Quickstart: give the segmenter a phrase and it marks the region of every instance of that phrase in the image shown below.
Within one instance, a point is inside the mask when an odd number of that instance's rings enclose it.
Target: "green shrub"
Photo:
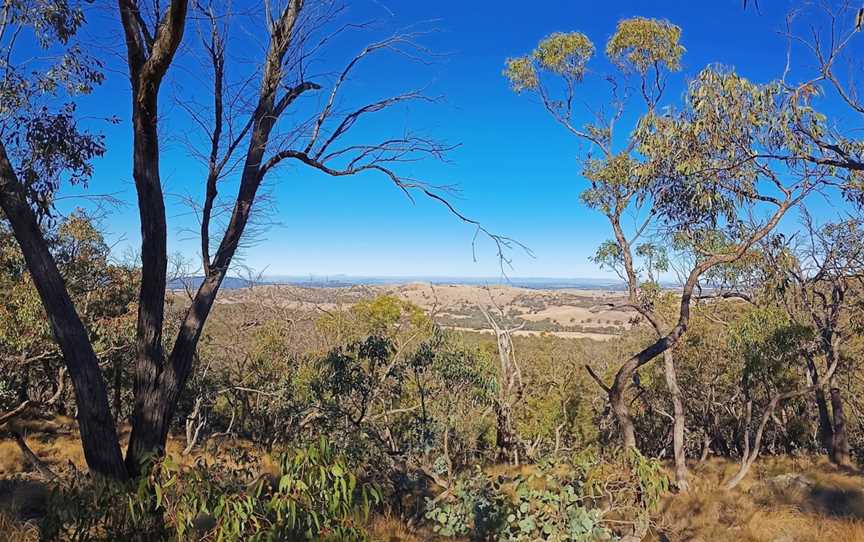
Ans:
[[[668,480],[659,462],[645,459],[636,450],[618,451],[605,459],[592,454],[582,454],[567,462],[541,464],[526,474],[492,477],[479,470],[470,477],[461,479],[453,487],[451,499],[428,500],[426,518],[432,521],[434,531],[443,536],[470,536],[472,540],[519,541],[577,541],[614,540],[625,525],[635,532],[645,532],[649,523],[649,514],[657,505],[661,496],[668,488]]]
[[[336,456],[323,438],[318,444],[286,453],[281,459],[279,476],[271,480],[264,476],[249,484],[229,470],[211,466],[200,466],[182,471],[169,457],[153,467],[149,477],[142,478],[134,490],[122,486],[97,483],[80,484],[57,491],[56,502],[43,522],[43,539],[80,541],[113,540],[146,540],[281,541],[319,540],[326,541],[359,541],[368,539],[364,526],[371,508],[382,501],[377,488],[358,481],[342,459]]]

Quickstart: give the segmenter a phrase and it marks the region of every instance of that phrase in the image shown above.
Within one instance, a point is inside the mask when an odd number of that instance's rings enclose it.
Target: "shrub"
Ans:
[[[428,500],[426,518],[432,521],[434,531],[443,536],[470,536],[474,540],[519,541],[524,540],[562,540],[585,541],[614,539],[625,525],[634,532],[643,533],[647,530],[649,514],[657,505],[662,494],[668,487],[668,481],[659,462],[645,459],[635,450],[617,452],[606,458],[585,454],[557,464],[542,464],[528,474],[492,477],[479,470],[470,477],[459,480],[453,488],[451,499]]]
[[[287,540],[358,541],[368,539],[364,526],[371,508],[381,502],[380,492],[374,487],[360,482],[340,458],[335,455],[324,439],[315,444],[286,453],[281,459],[279,476],[272,479],[260,477],[251,484],[216,466],[199,465],[183,473],[169,457],[152,468],[150,476],[142,479],[134,490],[116,484],[108,485],[100,483],[80,484],[60,490],[42,525],[43,539],[59,539],[76,541],[158,539],[237,541],[272,541]]]

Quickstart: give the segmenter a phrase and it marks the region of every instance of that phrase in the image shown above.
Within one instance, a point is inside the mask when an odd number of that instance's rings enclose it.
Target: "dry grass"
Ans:
[[[823,458],[763,458],[755,465],[752,473],[739,487],[732,490],[721,489],[721,485],[738,467],[733,461],[712,459],[694,469],[691,491],[686,494],[668,496],[657,518],[658,540],[673,542],[809,542],[829,540],[836,542],[864,541],[864,478],[859,473],[837,469]],[[784,487],[775,484],[776,477],[790,475],[796,480],[806,480],[805,484]]]
[[[33,523],[20,521],[15,518],[0,511],[0,540],[6,541],[25,542],[36,542],[39,538],[38,528]]]
[[[823,458],[765,457],[758,461],[747,478],[735,490],[725,490],[720,487],[737,470],[737,464],[729,460],[713,458],[693,468],[692,490],[685,494],[667,496],[657,514],[655,542],[813,542],[817,541],[846,542],[864,541],[864,477],[859,472],[837,468]],[[45,483],[24,473],[26,467],[16,444],[11,441],[0,441],[0,540],[38,540],[38,534],[32,520],[44,512],[49,489]],[[61,473],[73,465],[79,469],[85,468],[78,434],[71,419],[27,420],[21,424],[29,446],[55,472]],[[201,461],[229,461],[225,448],[260,456],[263,475],[279,469],[273,460],[260,454],[246,443],[233,441],[209,445],[206,450],[180,457],[183,441],[171,439],[168,445],[169,452],[185,464]],[[370,530],[374,539],[386,542],[414,542],[439,539],[430,532],[414,528],[394,517],[383,515],[370,519]],[[515,474],[514,467],[489,467],[490,474]],[[802,483],[777,484],[778,477]],[[523,466],[518,472],[528,476],[533,469]],[[121,430],[121,439],[128,439],[128,430]]]
[[[368,529],[373,540],[381,542],[421,542],[433,540],[438,540],[438,537],[431,536],[427,533],[419,533],[413,530],[399,519],[388,515],[379,515],[372,518],[371,519]]]

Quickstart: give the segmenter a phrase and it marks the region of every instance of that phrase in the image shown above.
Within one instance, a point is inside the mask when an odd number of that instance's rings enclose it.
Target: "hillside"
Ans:
[[[410,302],[433,315],[436,322],[447,328],[477,331],[488,330],[489,326],[481,311],[481,307],[492,312],[510,327],[522,326],[514,335],[532,335],[544,332],[567,338],[588,338],[606,340],[629,329],[634,311],[627,309],[613,309],[609,308],[626,300],[624,294],[615,290],[541,289],[497,285],[489,286],[456,284],[434,285],[427,282],[393,285],[359,285],[347,287],[310,287],[269,284],[246,288],[236,288],[224,291],[217,301],[217,305],[255,304],[314,313],[320,313],[348,307],[362,299],[371,299],[381,295],[391,295]]]

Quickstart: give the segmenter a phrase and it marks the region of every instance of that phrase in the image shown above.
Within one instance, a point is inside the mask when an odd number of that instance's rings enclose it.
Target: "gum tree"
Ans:
[[[86,182],[92,170],[90,160],[104,152],[103,139],[81,128],[75,117],[75,101],[80,95],[88,93],[103,80],[100,63],[85,53],[74,39],[84,20],[84,14],[79,3],[62,0],[45,0],[33,2],[6,1],[0,10],[0,97],[0,205],[18,243],[48,317],[52,333],[58,343],[74,389],[84,454],[88,464],[95,473],[115,478],[125,478],[126,474],[107,397],[106,388],[96,354],[43,232],[43,224],[50,219],[54,193],[61,183],[79,184]]]
[[[621,21],[606,45],[605,53],[615,72],[604,77],[610,86],[610,98],[588,123],[579,127],[579,112],[574,107],[579,88],[588,73],[593,80],[601,78],[600,73],[590,73],[588,66],[595,52],[595,45],[581,32],[555,33],[543,39],[529,56],[508,59],[504,73],[515,92],[536,94],[548,113],[574,136],[589,146],[583,158],[583,175],[590,185],[582,194],[583,203],[607,217],[614,238],[602,243],[593,259],[599,265],[613,270],[627,284],[628,300],[617,308],[635,310],[650,326],[658,338],[664,335],[664,323],[655,306],[660,289],[658,277],[669,269],[664,247],[650,238],[652,226],[658,216],[651,210],[651,184],[633,173],[637,162],[637,134],[631,125],[627,134],[618,123],[625,113],[653,114],[663,98],[669,76],[679,70],[684,49],[680,43],[681,29],[667,21],[637,17]],[[676,469],[676,485],[683,490],[687,488],[687,471],[684,450],[685,414],[676,377],[672,351],[667,349],[664,353],[664,372],[673,408],[673,444]],[[610,388],[596,378],[608,394]],[[636,98],[631,87],[638,89]]]
[[[844,359],[843,349],[857,330],[858,325],[853,315],[860,307],[861,270],[864,263],[864,245],[861,241],[862,229],[860,220],[852,219],[816,226],[808,215],[804,214],[804,226],[797,236],[788,239],[778,236],[762,243],[766,260],[765,284],[769,294],[784,310],[791,321],[813,330],[815,347],[806,354],[808,383],[814,394],[818,412],[821,443],[834,463],[847,466],[851,463],[841,389],[835,385],[837,371],[851,371],[850,360]]]
[[[225,74],[243,70],[240,62],[233,66],[225,52],[232,19],[215,5],[195,4],[196,18],[203,23],[203,51],[212,80],[211,109],[185,108],[190,122],[206,132],[206,173],[201,181],[206,193],[200,211],[203,280],[181,320],[173,344],[164,339],[167,272],[167,221],[160,169],[159,93],[183,39],[189,7],[187,0],[173,0],[169,3],[118,0],[118,14],[124,33],[132,101],[133,170],[141,228],[141,279],[138,303],[132,430],[124,463],[96,354],[48,247],[39,220],[50,211],[53,194],[63,182],[84,182],[92,171],[90,161],[104,151],[101,139],[78,128],[74,113],[74,95],[88,92],[102,80],[101,65],[71,42],[76,30],[84,23],[84,12],[78,4],[63,0],[42,0],[38,2],[6,2],[0,15],[3,52],[16,52],[16,37],[28,33],[46,53],[43,70],[34,72],[32,58],[26,67],[3,63],[0,150],[0,203],[17,239],[59,345],[75,389],[82,443],[89,468],[96,474],[119,480],[138,475],[146,456],[163,454],[169,430],[190,375],[197,345],[219,289],[236,256],[266,176],[288,160],[335,177],[376,173],[410,196],[415,191],[442,203],[446,209],[492,239],[502,257],[511,240],[493,234],[458,211],[430,185],[399,173],[403,165],[427,157],[440,158],[449,148],[409,132],[370,142],[355,137],[352,128],[378,112],[412,101],[429,100],[415,90],[355,106],[343,101],[350,78],[369,55],[389,51],[413,59],[423,50],[414,43],[415,35],[399,35],[368,45],[348,60],[335,79],[311,75],[308,66],[336,34],[365,25],[335,25],[341,10],[331,1],[308,4],[301,0],[288,0],[263,10],[244,11],[260,26],[257,32],[236,32],[248,40],[238,48],[249,51],[253,34],[264,38],[264,49],[242,81],[229,81]],[[310,116],[296,102],[303,94],[323,93],[322,106]],[[235,180],[236,192],[221,203],[217,200],[227,178]],[[216,210],[227,210],[228,221],[218,233],[212,220]],[[214,232],[220,240],[210,245]],[[16,60],[16,54],[1,55]]]
[[[545,40],[530,57],[509,60],[506,72],[516,92],[533,91],[556,120],[591,145],[585,160],[584,175],[593,184],[583,198],[611,215],[620,216],[630,205],[650,207],[644,222],[636,222],[635,231],[639,236],[649,228],[669,244],[692,255],[681,286],[677,320],[668,324],[656,322],[657,340],[619,365],[612,385],[603,384],[627,447],[636,447],[636,437],[625,394],[638,369],[671,349],[686,331],[693,297],[701,288],[701,278],[714,268],[734,263],[772,230],[788,210],[826,182],[827,169],[801,157],[814,150],[814,145],[796,129],[801,126],[821,131],[823,119],[810,109],[807,93],[787,92],[783,84],[756,85],[730,71],[715,66],[703,70],[689,86],[682,110],[658,114],[657,107],[664,85],[664,69],[676,69],[682,51],[677,43],[678,30],[667,23],[641,20],[623,21],[607,45],[607,55],[620,67],[623,59],[641,77],[639,88],[647,109],[622,151],[612,152],[614,125],[625,110],[614,82],[611,115],[604,123],[592,122],[577,128],[572,106],[576,87],[583,79],[593,48],[587,38],[578,33],[563,41],[558,33]],[[615,240],[602,246],[597,258],[618,267],[627,281],[631,305],[650,322],[654,312],[646,309],[641,286],[635,269],[631,239],[617,234]],[[551,74],[563,82],[564,99],[552,100],[542,78]],[[687,473],[679,467],[679,480]],[[592,156],[600,148],[600,159]]]

